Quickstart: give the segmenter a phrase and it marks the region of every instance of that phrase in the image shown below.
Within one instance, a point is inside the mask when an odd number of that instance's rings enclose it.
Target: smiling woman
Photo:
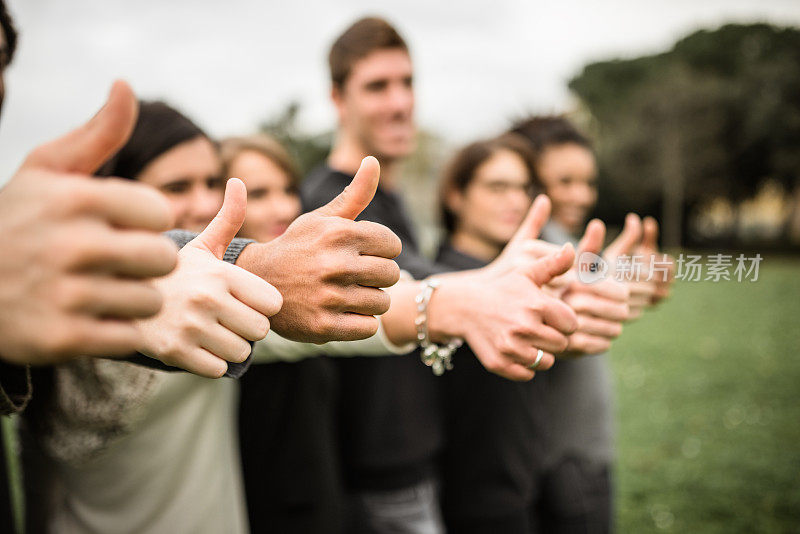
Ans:
[[[25,472],[38,495],[28,495],[28,531],[89,532],[247,532],[232,413],[239,390],[233,380],[211,380],[188,373],[169,373],[120,361],[96,358],[35,370],[34,383],[38,392],[24,418],[29,434]],[[163,102],[143,102],[131,139],[103,168],[100,174],[144,182],[165,193],[177,227],[202,230],[211,220],[223,202],[220,159],[216,145],[193,122]],[[180,315],[193,321],[200,338],[198,349],[216,355],[232,351],[245,356],[251,351],[247,340],[260,339],[264,333],[246,334],[233,317],[243,318],[247,329],[266,320],[233,296],[218,302],[208,298],[216,284],[228,287],[219,270],[216,276],[192,279],[192,287],[204,289],[201,308],[238,309],[237,314],[222,317],[215,312],[199,316],[193,308],[180,308]],[[176,344],[191,345],[181,331],[174,333]],[[180,255],[179,265],[197,266],[188,255]],[[172,293],[164,302],[179,305],[182,300]],[[141,351],[150,355],[150,335]],[[170,308],[164,307],[158,317],[167,316]],[[163,321],[155,326],[171,332]]]
[[[222,177],[222,169],[217,147],[203,131],[189,119],[162,102],[142,102],[140,113],[148,119],[139,121],[129,141],[123,149],[100,170],[99,175],[111,175],[143,182],[159,190],[167,196],[173,213],[175,228],[201,232],[221,207],[225,181]]]
[[[263,135],[231,138],[221,141],[221,154],[227,176],[238,177],[245,183],[248,191],[248,201],[246,217],[239,235],[262,242],[268,242],[282,234],[301,213],[301,205],[298,187],[299,175],[288,153],[276,140]]]
[[[477,256],[489,261],[496,257],[517,230],[530,206],[536,187],[533,154],[524,140],[514,135],[506,135],[492,140],[475,142],[465,147],[454,156],[444,173],[440,188],[440,211],[443,225],[454,241]]]

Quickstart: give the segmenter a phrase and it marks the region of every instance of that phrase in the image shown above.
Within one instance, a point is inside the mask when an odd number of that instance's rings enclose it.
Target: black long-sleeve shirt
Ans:
[[[486,371],[469,347],[464,345],[453,356],[454,369],[443,375],[441,391],[444,416],[445,443],[441,460],[441,498],[445,522],[449,532],[500,532],[507,533],[528,532],[528,508],[537,495],[546,444],[546,422],[543,403],[545,385],[538,374],[532,382],[514,382]],[[455,271],[482,268],[486,262],[460,252],[447,243],[440,248],[437,261]]]
[[[441,413],[437,400],[437,379],[415,354],[383,358],[336,358],[334,362],[340,382],[339,410],[337,419],[345,481],[350,490],[395,489],[409,486],[422,480],[433,473],[435,458],[442,445]],[[375,197],[358,218],[383,224],[395,232],[402,241],[403,251],[396,261],[401,268],[409,272],[416,278],[423,278],[444,270],[420,254],[415,233],[401,198],[395,193],[379,188]],[[326,204],[341,192],[354,177],[323,165],[312,172],[302,186],[304,209],[312,210]]]

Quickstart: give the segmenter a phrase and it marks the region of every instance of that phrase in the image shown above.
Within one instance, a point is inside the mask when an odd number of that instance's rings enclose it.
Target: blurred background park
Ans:
[[[397,5],[361,1],[292,3],[185,1],[160,2],[14,0],[8,2],[21,30],[19,53],[8,73],[6,101],[0,135],[0,183],[11,174],[28,148],[80,122],[100,102],[113,77],[127,78],[143,98],[166,98],[217,136],[265,130],[286,143],[304,171],[326,158],[335,118],[329,102],[324,53],[334,35],[359,16],[378,13],[396,24],[412,46],[420,133],[417,152],[406,165],[404,182],[428,248],[437,241],[435,196],[437,175],[450,152],[465,142],[499,133],[514,119],[531,112],[566,113],[595,139],[600,163],[600,201],[594,214],[617,227],[628,210],[655,216],[662,222],[663,243],[672,253],[763,255],[757,281],[678,281],[671,299],[627,330],[612,350],[618,412],[617,525],[621,532],[800,532],[800,279],[800,2],[795,0],[615,1],[526,2],[522,1],[461,2],[456,6],[411,0]]]

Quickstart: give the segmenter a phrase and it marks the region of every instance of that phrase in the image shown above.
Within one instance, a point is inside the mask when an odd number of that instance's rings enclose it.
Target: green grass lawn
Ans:
[[[677,282],[671,300],[628,327],[611,352],[616,384],[618,427],[616,485],[618,531],[623,533],[662,532],[718,533],[745,532],[800,532],[800,299],[800,262],[768,257],[762,263],[758,282]]]

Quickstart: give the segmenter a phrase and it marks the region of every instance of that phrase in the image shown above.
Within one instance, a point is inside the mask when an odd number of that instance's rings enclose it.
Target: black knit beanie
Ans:
[[[97,173],[100,176],[112,176],[129,179],[135,179],[144,169],[148,164],[167,151],[180,144],[198,137],[207,137],[204,131],[182,114],[162,101],[140,102],[138,119],[134,130],[129,140],[118,153],[102,166]]]

